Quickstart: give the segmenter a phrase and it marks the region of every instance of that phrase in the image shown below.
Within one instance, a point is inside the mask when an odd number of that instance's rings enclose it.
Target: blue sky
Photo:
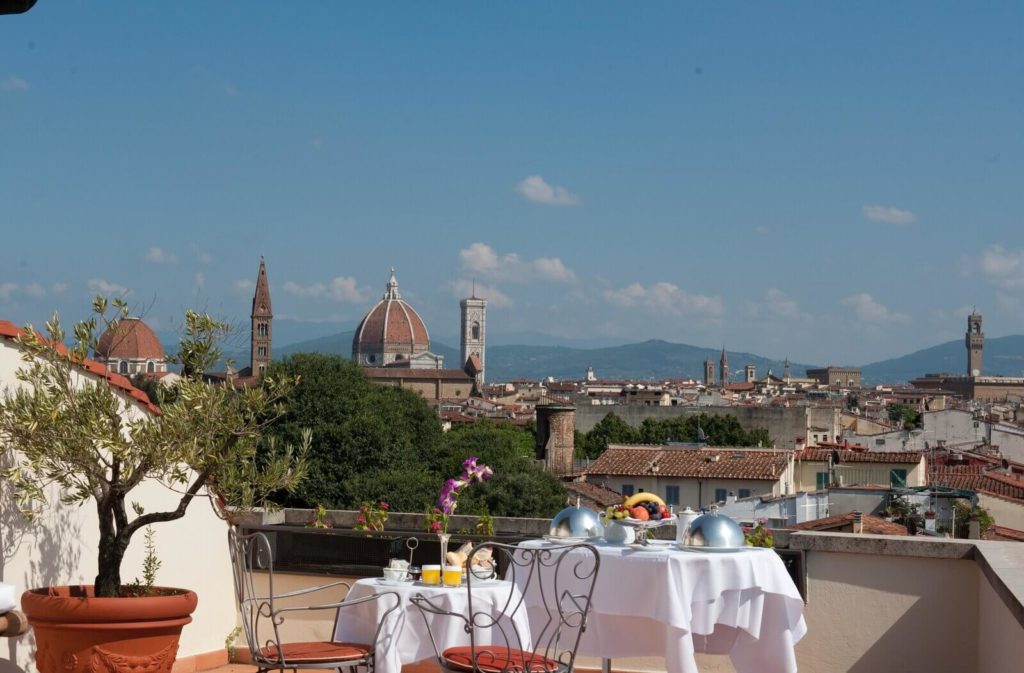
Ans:
[[[232,319],[246,318],[260,254],[266,255],[277,317],[355,324],[381,294],[393,264],[404,296],[421,312],[435,337],[457,334],[458,304],[473,278],[489,302],[489,337],[496,342],[530,332],[592,342],[619,343],[657,338],[816,362],[863,364],[963,335],[966,310],[977,304],[989,336],[1024,332],[1024,4],[864,4],[504,3],[94,3],[42,0],[27,14],[0,19],[0,319],[40,322],[53,310],[79,318],[94,291],[123,292],[160,329],[168,329],[186,306],[198,306]]]

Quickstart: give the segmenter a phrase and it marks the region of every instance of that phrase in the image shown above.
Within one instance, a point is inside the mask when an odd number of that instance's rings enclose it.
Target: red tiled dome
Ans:
[[[364,353],[398,353],[411,354],[429,351],[429,336],[424,321],[410,305],[400,298],[393,270],[384,297],[366,315],[356,330],[353,339],[353,356],[357,357]]]
[[[151,328],[138,318],[125,318],[118,321],[114,329],[108,328],[100,338],[95,353],[96,357],[104,359],[145,360],[162,360],[166,358],[162,345]]]

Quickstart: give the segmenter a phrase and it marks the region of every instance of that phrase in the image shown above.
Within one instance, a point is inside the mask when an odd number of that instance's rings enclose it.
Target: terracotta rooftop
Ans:
[[[110,359],[126,359],[165,360],[165,352],[159,340],[151,328],[138,318],[123,318],[103,333],[98,341],[95,354],[97,358]]]
[[[586,474],[603,475],[644,475],[657,474],[662,477],[691,477],[760,480],[776,480],[788,463],[787,453],[768,450],[721,448],[706,447],[694,448],[667,446],[639,446],[611,445],[586,469]]]
[[[853,526],[854,512],[845,513],[808,521],[785,527],[790,530],[820,531],[843,532],[839,529]],[[903,525],[887,521],[879,517],[863,513],[863,534],[890,535],[908,535],[907,528]]]
[[[593,504],[593,508],[603,510],[607,507],[622,502],[622,494],[602,486],[584,481],[565,481],[562,485],[572,498],[579,495],[581,503],[586,506]]]
[[[80,364],[80,368],[97,377],[105,379],[112,387],[116,388],[136,401],[142,408],[151,413],[156,414],[160,413],[159,407],[152,403],[144,392],[132,385],[126,377],[109,371],[106,366],[92,359],[86,359]],[[22,332],[21,328],[8,321],[0,321],[0,338],[13,342]],[[67,348],[62,344],[58,344],[56,349],[63,354],[67,352]]]
[[[921,451],[901,452],[866,451],[834,449],[807,448],[796,452],[795,459],[804,461],[827,462],[834,451],[838,454],[840,463],[894,463],[915,464],[919,463],[923,455]]]
[[[929,485],[976,491],[985,494],[1020,502],[1024,502],[1024,481],[1019,481],[1015,478],[983,471],[980,466],[963,466],[959,467],[942,467],[940,471],[929,475]]]

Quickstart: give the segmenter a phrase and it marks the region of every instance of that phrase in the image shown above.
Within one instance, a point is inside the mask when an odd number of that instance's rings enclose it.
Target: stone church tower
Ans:
[[[476,373],[477,385],[484,384],[485,358],[486,311],[486,299],[476,298],[474,290],[472,297],[463,299],[460,303],[461,313],[461,365],[465,368],[470,358],[475,356],[478,362],[473,363]]]
[[[729,384],[729,369],[728,358],[724,345],[721,352],[719,364],[720,376],[721,383],[723,387]]]
[[[715,381],[714,376],[714,363],[710,358],[705,360],[704,365],[704,384],[709,387],[713,386]]]
[[[257,282],[252,304],[251,319],[251,342],[250,375],[258,378],[263,376],[271,361],[272,321],[272,309],[264,258],[261,255]]]
[[[967,351],[967,376],[980,376],[982,372],[982,366],[984,339],[984,334],[982,331],[982,316],[973,310],[967,319],[967,331],[965,337],[965,343]]]

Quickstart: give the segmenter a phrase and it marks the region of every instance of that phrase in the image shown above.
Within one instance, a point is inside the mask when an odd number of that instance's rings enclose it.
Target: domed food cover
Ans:
[[[687,540],[688,546],[697,547],[722,548],[740,548],[745,546],[746,542],[743,532],[739,525],[731,518],[718,512],[717,507],[711,506],[710,512],[699,517],[691,523]]]
[[[549,538],[583,539],[600,538],[604,537],[604,527],[600,521],[598,513],[590,509],[581,507],[578,498],[576,505],[565,508],[554,516],[550,525]]]

